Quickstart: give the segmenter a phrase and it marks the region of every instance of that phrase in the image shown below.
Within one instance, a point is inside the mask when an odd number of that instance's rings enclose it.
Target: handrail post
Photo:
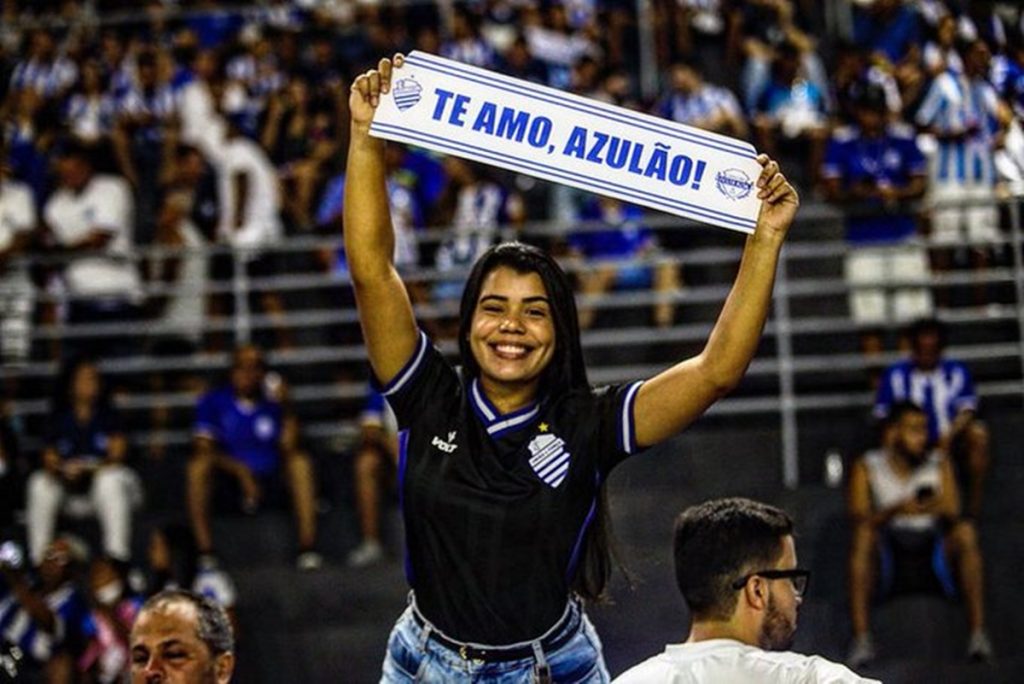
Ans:
[[[1022,370],[1021,385],[1022,396],[1024,393],[1024,255],[1022,255],[1022,233],[1020,209],[1021,197],[1014,195],[1008,205],[1010,214],[1011,242],[1010,247],[1012,252],[1018,328],[1018,343],[1020,351],[1020,361]]]
[[[792,329],[789,305],[789,297],[787,248],[784,246],[781,252],[774,292],[774,309],[776,348],[779,380],[782,463],[783,483],[787,489],[796,489],[799,483],[798,427],[797,428],[792,337]]]
[[[248,265],[252,256],[248,250],[235,248],[231,253],[234,266],[233,275],[234,318],[235,342],[236,346],[249,343],[251,339],[251,324],[249,308],[249,296]]]

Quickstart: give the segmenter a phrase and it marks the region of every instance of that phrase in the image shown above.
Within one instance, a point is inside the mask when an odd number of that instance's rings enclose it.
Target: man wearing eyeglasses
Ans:
[[[676,520],[674,539],[676,581],[694,620],[686,643],[668,645],[661,653],[628,670],[614,681],[618,684],[692,684],[701,683],[746,684],[827,682],[837,684],[874,682],[823,658],[789,652],[796,631],[798,609],[809,583],[810,571],[798,567],[791,518],[782,510],[750,499],[732,498],[709,501],[686,509]]]

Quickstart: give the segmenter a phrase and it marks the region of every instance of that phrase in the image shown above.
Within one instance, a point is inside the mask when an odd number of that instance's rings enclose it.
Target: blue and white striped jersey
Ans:
[[[897,402],[910,401],[925,411],[927,415],[930,441],[934,442],[947,430],[958,413],[964,410],[975,410],[978,402],[970,373],[963,363],[952,360],[942,360],[934,370],[923,370],[916,367],[912,361],[906,360],[892,365],[886,370],[879,386],[874,409],[875,416],[881,419],[888,416],[892,406]]]

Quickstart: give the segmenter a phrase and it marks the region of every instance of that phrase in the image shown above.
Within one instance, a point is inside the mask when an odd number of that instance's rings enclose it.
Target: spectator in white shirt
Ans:
[[[0,364],[22,363],[28,360],[31,347],[31,329],[34,304],[34,290],[24,263],[18,263],[19,254],[27,247],[37,223],[36,211],[31,190],[26,184],[12,180],[5,150],[0,149]]]
[[[215,277],[226,278],[230,270],[236,280],[244,274],[244,289],[259,293],[254,303],[272,319],[278,348],[290,345],[280,320],[285,313],[281,296],[274,290],[252,282],[275,275],[274,255],[265,251],[280,242],[283,232],[280,214],[280,196],[277,172],[262,147],[242,134],[237,115],[230,114],[226,117],[227,133],[219,156],[213,160],[217,172],[220,219],[217,231],[217,241],[233,248],[234,265],[229,269],[226,263],[215,264]]]
[[[712,500],[685,510],[675,522],[674,553],[677,584],[694,619],[686,643],[668,645],[665,651],[628,670],[616,680],[617,684],[727,682],[731,684],[872,682],[842,666],[817,656],[806,656],[788,651],[795,633],[798,609],[811,574],[797,566],[792,520],[784,511],[766,504],[739,498]]]
[[[95,173],[88,148],[69,140],[57,157],[57,171],[59,186],[46,203],[44,209],[44,220],[55,241],[70,256],[63,271],[63,282],[69,301],[67,320],[72,324],[128,322],[138,317],[141,283],[134,259],[133,246],[134,217],[132,196],[128,184],[122,177]],[[88,336],[75,346],[82,352],[99,357],[130,354],[132,336],[112,334],[108,337]]]

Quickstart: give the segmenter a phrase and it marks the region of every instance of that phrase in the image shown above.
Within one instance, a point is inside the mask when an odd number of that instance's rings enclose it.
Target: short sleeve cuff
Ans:
[[[619,449],[626,454],[636,453],[639,449],[636,439],[634,412],[635,398],[644,381],[636,381],[626,387],[620,408],[619,423]]]
[[[411,357],[403,367],[389,383],[381,385],[375,377],[374,384],[385,397],[391,396],[399,392],[408,385],[422,367],[429,343],[426,334],[420,329],[417,345]]]

